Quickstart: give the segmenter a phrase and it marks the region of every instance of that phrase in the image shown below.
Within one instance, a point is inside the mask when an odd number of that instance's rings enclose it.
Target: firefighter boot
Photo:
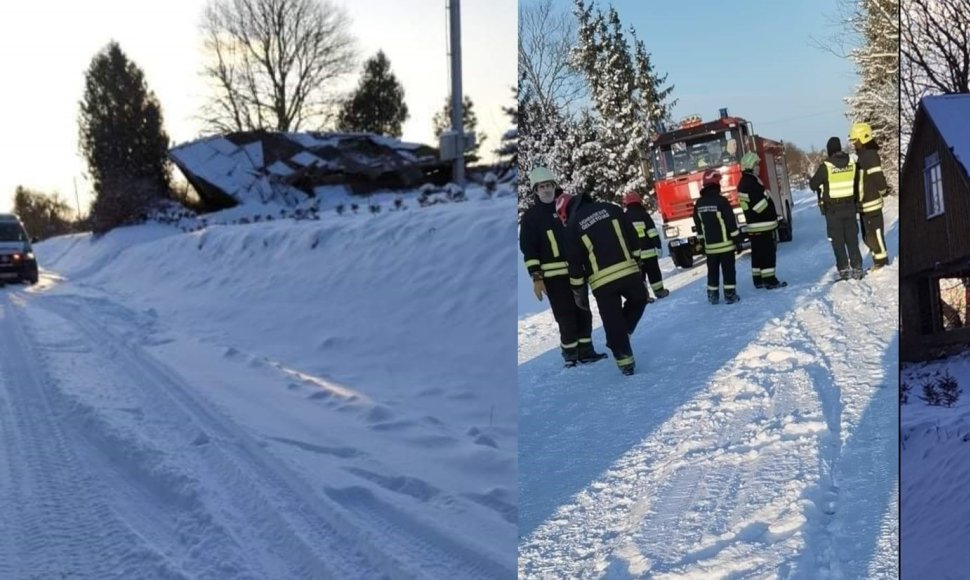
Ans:
[[[852,276],[853,271],[848,269],[845,270],[840,270],[839,273],[839,278],[842,282],[843,281],[849,280]]]
[[[575,367],[579,359],[579,350],[577,346],[568,347],[562,347],[561,350],[564,361],[564,367]]]
[[[753,282],[755,289],[761,289],[765,287],[764,282],[764,281],[760,275],[756,276],[753,276]]]
[[[618,361],[618,366],[620,370],[623,375],[630,376],[634,374],[635,370],[635,362],[633,357],[634,356],[630,355],[619,360]]]
[[[583,364],[590,363],[607,358],[608,354],[596,352],[593,346],[592,342],[585,343],[581,341],[578,347],[578,362]]]
[[[716,290],[708,290],[707,294],[709,303],[713,305],[719,303],[719,292]]]
[[[669,290],[665,288],[659,288],[661,289],[655,291],[656,297],[658,299],[662,299],[666,297],[670,294]]]
[[[864,278],[865,274],[864,270],[861,268],[856,268],[852,270],[852,278],[856,280],[860,280]]]
[[[733,304],[740,301],[740,297],[735,290],[731,289],[732,290],[725,290],[725,304]]]
[[[766,289],[774,289],[788,286],[787,285],[787,282],[778,280],[776,277],[773,276],[764,282],[763,287]]]

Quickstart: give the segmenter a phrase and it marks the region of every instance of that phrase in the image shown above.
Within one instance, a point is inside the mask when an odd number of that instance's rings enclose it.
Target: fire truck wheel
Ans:
[[[676,247],[670,249],[671,256],[675,266],[686,269],[693,267],[693,257],[691,249],[689,245]]]
[[[793,228],[792,217],[790,209],[790,205],[786,201],[786,208],[785,219],[780,225],[778,233],[780,242],[790,242],[793,238]]]

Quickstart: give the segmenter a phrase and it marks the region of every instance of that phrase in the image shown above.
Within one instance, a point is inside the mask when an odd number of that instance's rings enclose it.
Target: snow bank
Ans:
[[[46,366],[73,408],[88,415],[83,424],[97,427],[94,441],[109,440],[142,458],[132,469],[146,471],[145,459],[171,464],[182,479],[207,481],[184,453],[208,444],[214,433],[245,442],[249,457],[265,451],[303,476],[313,500],[343,520],[346,534],[379,570],[398,567],[417,575],[500,577],[514,574],[516,537],[517,399],[515,385],[515,245],[514,198],[472,201],[364,215],[321,214],[320,221],[280,220],[247,225],[216,225],[188,234],[171,227],[150,225],[118,229],[96,240],[87,234],[53,239],[36,246],[43,282],[24,294],[38,307],[26,315],[43,345],[69,339],[91,345],[83,349],[53,349]],[[181,447],[145,424],[176,424],[186,408],[195,427]],[[168,400],[184,390],[184,401]],[[221,508],[206,508],[215,519]],[[231,423],[212,419],[224,413]],[[263,478],[265,465],[252,472]],[[227,467],[239,459],[228,454]]]
[[[970,461],[966,458],[970,445],[970,355],[965,354],[926,364],[903,365],[901,383],[909,387],[908,402],[901,406],[901,467],[900,482],[902,503],[901,510],[901,578],[962,578],[970,566],[970,556],[965,549],[970,521],[970,488],[965,484],[970,478]],[[922,399],[924,384],[937,382],[946,372],[957,379],[964,393],[953,407],[928,406]]]

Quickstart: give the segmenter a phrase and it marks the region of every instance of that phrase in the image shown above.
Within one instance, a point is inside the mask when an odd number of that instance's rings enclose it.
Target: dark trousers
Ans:
[[[774,237],[774,232],[770,232],[750,233],[752,274],[755,282],[766,281],[773,281],[775,278],[776,256],[776,245]]]
[[[575,348],[581,339],[585,342],[589,342],[592,329],[592,316],[590,312],[579,308],[576,304],[568,276],[563,275],[551,277],[544,280],[545,285],[554,317],[558,324],[562,348]]]
[[[607,339],[607,345],[617,362],[632,358],[632,349],[630,343],[630,338],[641,318],[647,304],[647,290],[639,276],[632,274],[593,290],[593,294],[596,299]]]
[[[664,288],[662,275],[659,264],[659,259],[655,256],[642,260],[641,272],[644,280],[649,280],[650,286],[655,293]]]
[[[873,257],[874,264],[883,266],[888,263],[888,254],[885,241],[884,232],[884,224],[882,210],[861,214],[860,218],[862,229],[863,239],[866,245],[869,249]]]
[[[841,272],[850,269],[862,269],[862,259],[860,250],[855,206],[851,202],[842,204],[832,204],[826,212],[827,235],[832,245],[836,260],[837,269]]]
[[[736,291],[736,278],[735,255],[733,247],[730,252],[726,252],[717,254],[708,254],[706,257],[707,262],[708,286],[708,291],[719,291],[720,285],[720,274],[723,274],[725,291]]]

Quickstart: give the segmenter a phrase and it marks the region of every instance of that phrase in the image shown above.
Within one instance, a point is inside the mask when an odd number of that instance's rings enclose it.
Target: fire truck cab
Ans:
[[[743,236],[747,238],[745,218],[739,204],[737,188],[741,175],[740,158],[748,151],[756,152],[761,160],[759,177],[764,184],[779,216],[778,240],[784,242],[792,240],[792,208],[791,193],[783,143],[763,138],[755,134],[751,123],[742,118],[729,116],[726,109],[721,109],[718,120],[704,122],[696,115],[684,119],[676,128],[651,135],[643,170],[654,178],[654,189],[669,253],[676,265],[683,268],[693,267],[694,256],[704,253],[697,235],[692,217],[695,199],[699,198],[703,171],[712,167],[718,169],[722,176],[722,195],[729,199],[734,210]]]

